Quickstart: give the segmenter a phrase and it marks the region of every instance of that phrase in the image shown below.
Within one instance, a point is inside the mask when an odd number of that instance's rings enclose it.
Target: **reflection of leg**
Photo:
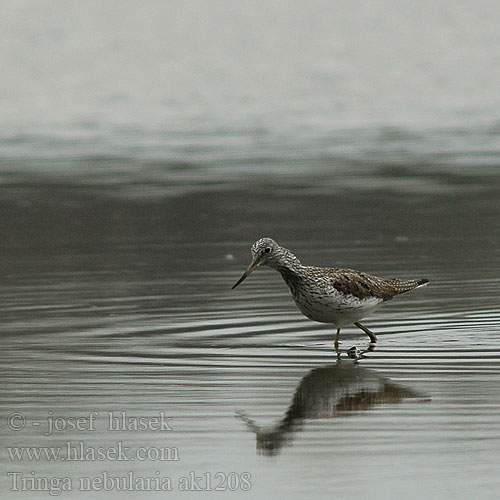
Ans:
[[[339,354],[339,342],[340,328],[338,328],[336,333],[336,337],[334,342],[334,346],[335,350],[337,353],[338,356]]]
[[[374,343],[378,340],[377,339],[376,335],[367,328],[358,322],[355,322],[354,325],[355,325],[362,330],[370,337],[370,341]]]

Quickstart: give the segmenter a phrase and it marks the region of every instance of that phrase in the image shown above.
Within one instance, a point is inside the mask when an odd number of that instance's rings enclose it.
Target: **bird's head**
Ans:
[[[296,259],[288,250],[282,247],[270,238],[261,238],[254,243],[251,248],[252,259],[251,262],[239,280],[233,285],[233,289],[246,279],[253,270],[262,265],[266,265],[277,269],[289,256],[293,256]]]

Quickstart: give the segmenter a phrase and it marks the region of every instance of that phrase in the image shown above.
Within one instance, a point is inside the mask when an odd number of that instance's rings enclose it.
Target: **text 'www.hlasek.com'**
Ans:
[[[46,492],[54,497],[68,491],[86,491],[90,492],[107,491],[226,491],[248,491],[252,488],[251,473],[231,471],[201,471],[187,470],[175,475],[170,474],[168,466],[182,462],[181,453],[178,446],[163,446],[157,445],[175,432],[174,419],[161,412],[151,416],[130,415],[125,411],[90,412],[79,416],[61,416],[50,411],[41,418],[30,419],[20,412],[13,412],[7,418],[7,426],[16,436],[29,434],[30,442],[38,438],[44,442],[28,446],[4,446],[12,467],[7,473],[8,489],[12,492]],[[50,474],[50,464],[57,464],[57,474]],[[95,467],[96,462],[100,467],[107,463],[107,470]],[[151,462],[158,465],[147,470]],[[35,470],[40,463],[42,472]],[[154,440],[155,445],[145,444]],[[68,473],[60,473],[67,468]]]

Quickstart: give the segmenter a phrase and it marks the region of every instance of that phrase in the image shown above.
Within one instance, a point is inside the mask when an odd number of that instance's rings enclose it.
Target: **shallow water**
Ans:
[[[22,480],[6,473],[19,472],[28,477],[68,478],[72,492],[62,492],[61,498],[135,498],[138,492],[124,492],[109,477],[170,478],[171,496],[178,498],[183,478],[194,472],[202,489],[226,488],[227,498],[423,498],[495,498],[500,484],[498,477],[500,422],[500,310],[498,303],[500,253],[498,249],[500,184],[496,177],[471,177],[466,186],[447,178],[448,189],[397,191],[381,173],[357,188],[328,189],[319,183],[303,188],[286,183],[276,186],[228,184],[224,190],[137,201],[109,189],[96,192],[78,184],[24,183],[20,191],[5,182],[1,221],[3,227],[1,352],[2,488],[8,498],[48,498],[49,492],[22,492]],[[381,275],[431,279],[430,285],[394,300],[364,322],[380,337],[376,348],[357,363],[344,356],[339,365],[332,350],[333,328],[308,321],[296,309],[278,273],[261,268],[235,290],[230,289],[248,263],[250,243],[267,234],[295,251],[306,264],[348,266]],[[81,440],[91,450],[127,446],[133,460],[63,460],[68,441],[76,448]],[[171,430],[109,430],[109,415],[159,418],[162,411]],[[62,447],[62,457],[15,460],[5,447]],[[342,332],[341,347],[367,348],[367,336],[351,327]],[[221,491],[190,492],[182,495],[220,498]],[[70,417],[84,417],[79,429],[69,429]],[[422,184],[440,185],[433,176],[419,178]],[[61,428],[48,436],[50,416]],[[143,498],[163,498],[166,492],[150,491]],[[96,478],[87,492],[82,478]],[[97,412],[92,430],[88,430],[91,412]],[[25,417],[25,427],[17,432],[5,424],[18,427]]]
[[[366,2],[231,2],[104,2],[36,1],[4,2],[0,25],[5,41],[0,47],[0,273],[0,369],[1,498],[170,498],[340,499],[497,499],[499,490],[500,434],[500,229],[499,2]],[[298,312],[278,274],[261,268],[235,290],[230,289],[248,264],[250,244],[268,235],[297,253],[305,264],[351,267],[382,276],[430,279],[430,285],[395,299],[363,322],[379,336],[377,346],[356,363],[344,354],[339,365],[332,350],[334,328],[309,321]],[[367,336],[353,327],[342,331],[341,348],[367,348]],[[121,431],[108,428],[121,420],[128,424]],[[40,491],[44,480],[52,480],[51,491]],[[79,460],[66,460],[67,447]]]
[[[44,167],[65,175],[82,168],[81,158],[113,159],[107,169],[117,170],[135,158],[164,162],[175,173],[187,165],[212,166],[192,172],[193,177],[240,176],[257,165],[277,163],[281,170],[306,158],[308,169],[323,170],[327,159],[367,164],[405,160],[467,168],[472,164],[495,167],[500,153],[499,33],[500,8],[497,1],[481,0],[473,3],[444,0],[419,5],[398,0],[381,0],[375,4],[361,0],[348,2],[256,0],[244,4],[214,0],[209,5],[202,0],[160,2],[152,0],[139,4],[132,0],[83,2],[52,0],[49,5],[34,0],[6,1],[0,25],[5,41],[0,50],[0,64],[4,72],[0,84],[0,158],[49,159]],[[129,170],[130,174],[143,181],[151,175]],[[75,160],[76,164],[61,163],[61,158]]]

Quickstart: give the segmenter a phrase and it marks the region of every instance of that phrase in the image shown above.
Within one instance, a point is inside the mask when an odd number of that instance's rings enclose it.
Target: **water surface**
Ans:
[[[475,178],[465,186],[450,184],[450,190],[411,193],[379,188],[384,177],[374,177],[371,188],[326,190],[320,186],[271,188],[261,185],[228,187],[223,191],[137,201],[105,191],[97,193],[79,185],[41,183],[23,186],[23,196],[3,197],[1,418],[3,447],[62,447],[83,441],[87,447],[116,447],[118,441],[132,450],[164,448],[179,460],[13,460],[5,448],[2,454],[2,487],[8,498],[41,498],[49,494],[12,491],[12,471],[47,477],[70,477],[73,490],[62,498],[88,498],[89,492],[78,491],[80,478],[124,477],[130,471],[141,477],[169,477],[177,496],[179,481],[191,472],[202,478],[243,480],[249,472],[251,490],[226,492],[230,498],[332,498],[395,498],[404,495],[411,498],[495,498],[497,488],[500,382],[499,319],[498,180]],[[394,300],[364,322],[380,337],[376,349],[356,364],[345,357],[338,365],[332,347],[334,329],[307,320],[297,311],[278,273],[260,268],[236,290],[230,289],[248,262],[250,243],[266,234],[293,249],[305,263],[351,266],[381,275],[430,278],[432,284]],[[168,416],[172,431],[108,431],[108,414],[138,416]],[[95,431],[63,429],[45,437],[48,417],[87,417],[97,411]],[[352,327],[342,332],[342,348],[367,348],[367,336]],[[26,417],[26,427],[18,432],[8,428],[6,418],[16,411]],[[116,486],[110,491],[93,491],[95,498],[134,497],[138,492],[119,492]],[[149,491],[144,498],[163,498],[165,493]],[[422,178],[422,183],[437,183],[434,178]],[[220,491],[202,494],[219,498]]]
[[[500,434],[500,279],[499,2],[328,2],[122,1],[27,1],[2,2],[0,60],[0,300],[1,498],[122,498],[187,498],[332,499],[497,499]],[[332,347],[334,328],[309,321],[297,311],[279,274],[261,268],[235,290],[230,289],[249,262],[251,243],[268,235],[297,253],[305,264],[346,266],[386,277],[428,278],[431,285],[395,299],[365,321],[380,340],[357,364],[345,356],[338,365]],[[353,327],[342,331],[342,349],[367,347],[367,336]],[[88,453],[85,460],[67,460],[42,453],[81,445]],[[148,492],[122,491],[115,478],[129,479],[149,478]],[[134,417],[152,424],[164,417],[168,428],[133,428]],[[131,418],[123,430],[109,430],[109,416]],[[53,480],[52,491],[29,491],[44,478]],[[22,449],[42,456],[18,459],[11,454]],[[162,493],[156,485],[169,479],[171,490]],[[113,454],[120,446],[129,448],[130,455]],[[58,492],[66,477],[71,491]],[[51,419],[60,427],[48,433]]]

